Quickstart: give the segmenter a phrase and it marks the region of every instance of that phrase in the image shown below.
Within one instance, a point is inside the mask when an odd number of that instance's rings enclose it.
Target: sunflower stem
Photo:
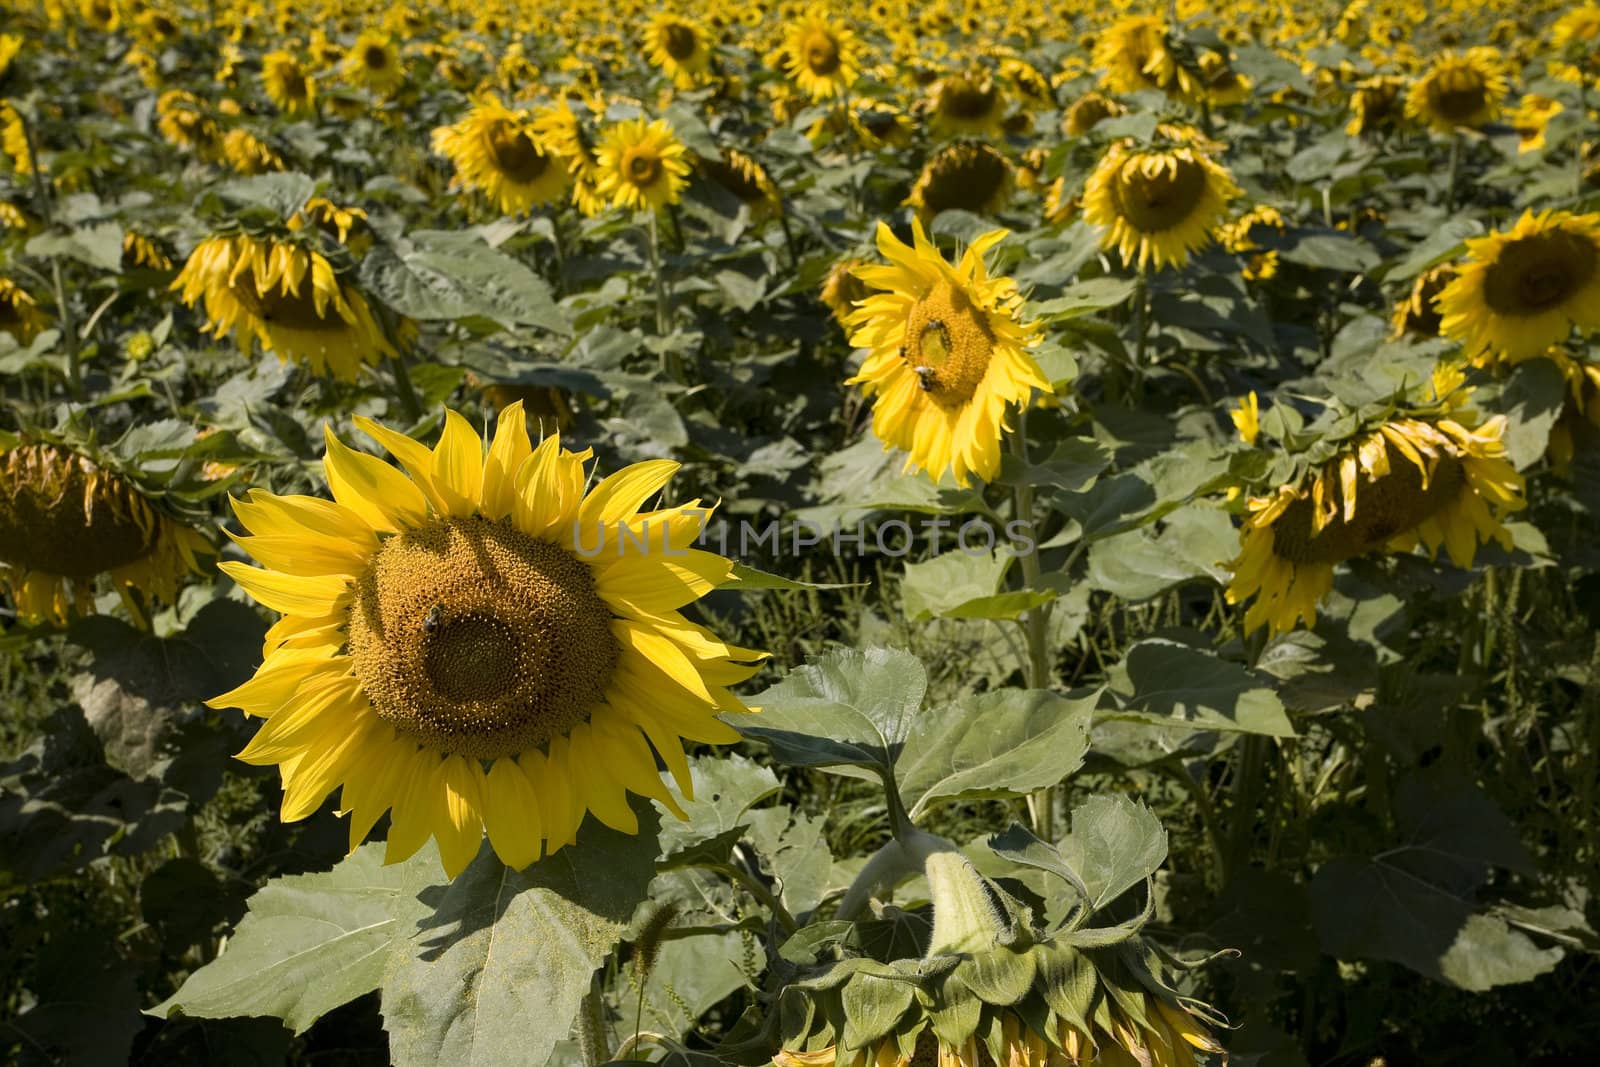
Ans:
[[[77,400],[83,397],[80,342],[72,309],[68,300],[59,256],[52,254],[50,258],[52,290],[61,324],[61,333],[67,349],[67,378],[70,395]],[[54,229],[53,194],[43,177],[43,169],[32,119],[19,109],[13,109],[22,128],[30,165],[32,182],[38,208],[47,228]]]
[[[660,252],[660,239],[657,213],[653,210],[648,213],[648,242],[650,265],[653,278],[656,301],[656,331],[659,337],[668,336],[670,323],[668,297]],[[660,356],[662,370],[666,371],[669,367],[668,353],[663,349]]]
[[[1017,430],[1010,438],[1010,447],[1020,466],[1014,489],[1014,519],[1027,524],[1028,541],[1026,550],[1019,553],[1025,589],[1036,592],[1041,586],[1041,569],[1038,550],[1038,539],[1034,532],[1035,510],[1034,488],[1027,480],[1028,456],[1026,433],[1028,412],[1025,406],[1019,414]],[[1053,687],[1054,681],[1048,642],[1048,627],[1051,605],[1047,603],[1029,609],[1020,620],[1028,650],[1023,672],[1029,689],[1045,689]],[[1047,786],[1027,799],[1034,831],[1047,840],[1053,840],[1055,789]]]
[[[1457,206],[1457,186],[1461,152],[1461,137],[1459,133],[1453,132],[1451,136],[1451,146],[1449,159],[1446,194],[1447,210],[1454,211]]]
[[[1135,343],[1132,363],[1133,377],[1131,387],[1133,400],[1137,403],[1142,401],[1144,390],[1145,360],[1149,323],[1149,299],[1147,275],[1142,266],[1137,274],[1133,300]]]
[[[596,1067],[611,1060],[609,1043],[606,1033],[606,1011],[602,992],[597,974],[591,977],[590,990],[584,995],[580,1008],[578,1023],[579,1044],[584,1067]]]
[[[387,358],[395,383],[397,395],[404,415],[413,424],[421,420],[423,413],[420,401],[406,367],[403,355],[397,353]]]
[[[551,233],[555,262],[555,290],[558,298],[565,295],[566,289],[566,272],[565,251],[559,210],[552,210],[549,215],[549,220],[551,224]]]

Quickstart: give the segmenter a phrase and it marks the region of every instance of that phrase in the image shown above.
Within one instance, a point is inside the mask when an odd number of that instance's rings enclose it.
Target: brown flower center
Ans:
[[[673,59],[679,62],[684,62],[694,57],[698,51],[699,39],[693,28],[686,24],[674,22],[666,26],[663,35],[663,47],[667,54]]]
[[[1558,306],[1575,294],[1594,277],[1600,258],[1594,243],[1581,235],[1558,229],[1517,239],[1503,246],[1485,272],[1483,293],[1485,302],[1491,310],[1501,315],[1532,316]]]
[[[269,325],[304,331],[338,332],[346,329],[347,324],[330,301],[325,304],[321,314],[317,309],[314,287],[309,276],[302,279],[298,292],[292,293],[278,284],[264,294],[258,291],[252,274],[247,272],[231,285],[231,293],[256,318]]]
[[[622,166],[623,174],[631,184],[642,187],[651,185],[661,173],[661,165],[659,157],[651,151],[635,148],[625,151]]]
[[[842,58],[838,44],[833,35],[824,29],[817,28],[810,31],[804,39],[802,46],[802,54],[804,62],[811,73],[820,77],[828,77],[837,72],[842,65]]]
[[[1328,500],[1337,513],[1320,531],[1312,531],[1313,501],[1308,497],[1294,501],[1272,525],[1274,554],[1295,563],[1338,563],[1378,548],[1397,535],[1415,528],[1453,501],[1465,486],[1465,471],[1459,459],[1447,455],[1439,457],[1425,490],[1420,469],[1391,450],[1391,471],[1375,480],[1360,478],[1354,518],[1344,520],[1342,490],[1335,466],[1326,467],[1320,476],[1326,480]]]
[[[1111,191],[1118,215],[1139,231],[1149,233],[1165,231],[1183,223],[1199,205],[1206,191],[1207,175],[1202,163],[1184,156],[1170,155],[1160,157],[1136,156],[1124,163],[1111,183]]]
[[[488,131],[486,138],[488,152],[499,172],[519,183],[535,182],[548,168],[550,159],[517,124],[505,119],[497,119]]]

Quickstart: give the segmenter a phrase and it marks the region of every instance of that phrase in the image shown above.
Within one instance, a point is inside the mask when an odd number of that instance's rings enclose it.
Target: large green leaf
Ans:
[[[277,1017],[297,1033],[309,1028],[320,1016],[380,986],[392,951],[430,911],[418,898],[419,891],[442,878],[436,852],[430,847],[403,864],[383,866],[383,844],[365,844],[328,872],[284,877],[269,882],[249,900],[249,911],[218,958],[190,975],[178,992],[150,1012],[163,1017],[176,1010],[192,1016],[217,1017],[245,1015]]]
[[[1088,730],[1098,693],[1071,700],[1045,690],[1006,689],[974,696],[919,714],[907,738],[895,771],[907,812],[915,819],[939,801],[1022,796],[1060,781],[1080,766],[1088,744]]]
[[[1163,726],[1187,725],[1196,729],[1238,731],[1280,737],[1295,736],[1278,694],[1244,666],[1221,659],[1209,652],[1166,639],[1156,638],[1140,642],[1130,649],[1123,663],[1113,670],[1113,690],[1125,695],[1121,710],[1113,713],[1115,717],[1132,718]]]
[[[905,615],[911,620],[918,621],[933,617],[1003,619],[1015,618],[1056,596],[1051,590],[1027,590],[1001,591],[1000,586],[1012,559],[1010,553],[950,551],[942,553],[926,561],[906,565],[903,586]]]
[[[578,842],[518,872],[505,867],[487,848],[452,884],[424,893],[424,901],[436,909],[422,931],[392,954],[383,981],[382,1008],[394,1063],[401,1067],[417,1064],[492,1065],[516,1063],[540,1067],[569,1033],[592,976],[620,938],[654,877],[658,847],[654,809],[639,803],[640,834],[623,834],[589,820]]]
[[[475,233],[443,231],[416,231],[394,250],[384,246],[373,249],[363,261],[360,275],[364,284],[387,304],[417,320],[453,320],[480,315],[508,326],[533,325],[558,333],[569,333],[572,328],[554,301],[546,283],[521,261],[488,245]]]
[[[1159,819],[1143,805],[1122,794],[1092,796],[1071,812],[1069,833],[1056,845],[1062,858],[1081,878],[1088,892],[1091,906],[1098,909],[1112,902],[1123,893],[1154,875],[1166,858],[1168,846],[1167,835]]]
[[[740,836],[739,832],[747,823],[745,817],[750,807],[778,793],[781,786],[774,772],[741,755],[731,754],[725,757],[701,757],[694,760],[690,768],[694,799],[681,803],[688,820],[668,819],[662,823],[660,838],[662,858],[701,862],[720,862]]]

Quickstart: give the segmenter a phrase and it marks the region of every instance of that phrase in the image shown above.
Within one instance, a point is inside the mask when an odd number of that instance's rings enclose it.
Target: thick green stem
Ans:
[[[842,899],[835,915],[838,920],[851,921],[862,912],[874,894],[922,871],[930,855],[941,852],[957,852],[956,847],[947,839],[912,828],[908,831],[896,836],[879,849],[862,868]]]
[[[1028,547],[1018,555],[1023,574],[1024,588],[1032,592],[1042,587],[1037,535],[1034,528],[1035,502],[1033,486],[1026,481],[1028,458],[1026,434],[1026,408],[1019,416],[1017,429],[1010,439],[1011,448],[1021,468],[1014,490],[1014,519],[1027,524]],[[1053,658],[1050,653],[1048,635],[1051,604],[1047,603],[1029,609],[1021,619],[1027,651],[1024,673],[1027,686],[1032,689],[1046,689],[1054,686]],[[1055,791],[1051,786],[1027,798],[1034,831],[1046,840],[1054,840],[1054,824]]]
[[[656,331],[659,337],[666,337],[670,330],[669,299],[661,260],[658,215],[653,210],[648,213],[648,240],[650,267],[653,279],[656,307]],[[662,370],[668,369],[668,358],[664,349],[661,355]]]
[[[1143,399],[1146,368],[1146,353],[1149,325],[1149,301],[1147,275],[1142,267],[1138,272],[1133,296],[1134,308],[1134,338],[1132,395],[1136,404]]]
[[[1447,209],[1453,211],[1457,208],[1457,189],[1462,149],[1462,139],[1459,133],[1452,133],[1448,171],[1446,195]]]
[[[389,357],[387,361],[395,381],[396,391],[403,413],[410,422],[415,423],[422,418],[422,407],[405,364],[404,356],[398,353]]]

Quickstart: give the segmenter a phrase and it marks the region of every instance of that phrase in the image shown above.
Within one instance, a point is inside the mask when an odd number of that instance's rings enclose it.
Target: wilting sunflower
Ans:
[[[1600,212],[1581,215],[1555,211],[1526,212],[1510,230],[1466,241],[1468,254],[1455,279],[1438,296],[1442,335],[1462,344],[1467,355],[1479,363],[1496,360],[1516,361],[1531,358],[1566,340],[1574,326],[1582,330],[1600,329]]]
[[[919,220],[913,220],[913,246],[904,245],[881,221],[877,230],[877,247],[890,264],[858,267],[854,274],[877,292],[861,301],[847,319],[852,345],[870,352],[849,384],[862,384],[867,396],[876,396],[872,430],[886,446],[907,450],[906,470],[921,469],[937,480],[948,470],[963,487],[974,477],[987,482],[998,472],[1008,407],[1026,403],[1034,390],[1050,393],[1051,384],[1026,350],[1038,341],[1039,326],[1019,320],[1021,296],[1011,278],[990,277],[982,256],[1006,236],[1006,230],[993,230],[974,241],[957,264],[949,264],[927,237]]]
[[[1374,427],[1340,443],[1334,454],[1266,495],[1248,498],[1240,556],[1230,564],[1234,574],[1225,595],[1231,604],[1254,598],[1243,623],[1248,632],[1266,625],[1275,634],[1315,623],[1317,604],[1331,588],[1335,565],[1362,555],[1410,551],[1422,544],[1432,559],[1442,544],[1455,565],[1470,568],[1479,545],[1492,540],[1509,549],[1512,541],[1500,518],[1523,507],[1523,479],[1503,456],[1504,415],[1474,426],[1464,413],[1443,408],[1421,415],[1396,412]]]
[[[5,101],[0,101],[0,149],[9,159],[16,174],[20,176],[32,175],[34,163],[23,118],[13,105]]]
[[[958,142],[939,149],[929,158],[918,178],[906,203],[914,208],[922,219],[930,220],[943,211],[957,209],[979,214],[992,214],[1004,207],[1012,192],[1014,167],[1000,152],[986,144],[974,142]]]
[[[1352,116],[1345,129],[1352,137],[1388,130],[1397,125],[1404,116],[1402,94],[1405,88],[1405,79],[1395,76],[1383,75],[1365,79],[1357,84],[1350,98]]]
[[[162,94],[156,104],[157,126],[164,139],[173,146],[193,151],[203,159],[210,160],[217,159],[222,150],[222,134],[214,119],[207,113],[204,103],[193,94],[185,90],[172,89]]]
[[[173,603],[185,573],[199,573],[199,558],[213,554],[212,547],[199,533],[164,513],[131,480],[60,444],[27,442],[0,454],[0,581],[24,619],[65,625],[72,616],[92,613],[96,577],[106,574],[136,620],[147,621],[142,601],[151,598]]]
[[[1102,71],[1101,82],[1112,92],[1129,93],[1152,89],[1185,94],[1190,87],[1190,78],[1179,65],[1170,48],[1167,23],[1158,16],[1124,16],[1099,34],[1093,49],[1093,66]]]
[[[287,169],[283,159],[263,140],[243,128],[235,128],[227,133],[223,140],[222,153],[224,159],[231,169],[242,175],[255,175]]]
[[[315,78],[293,54],[278,49],[262,56],[262,83],[267,96],[280,111],[291,117],[305,117],[315,113]]]
[[[693,88],[709,70],[711,60],[710,42],[703,28],[693,21],[667,12],[658,12],[652,19],[646,33],[646,53],[650,62],[665,73],[680,88]]]
[[[1084,190],[1084,216],[1088,222],[1106,228],[1100,246],[1118,249],[1125,262],[1143,271],[1148,265],[1182,267],[1191,253],[1208,244],[1231,199],[1240,194],[1228,171],[1198,147],[1180,144],[1162,148],[1143,148],[1126,139],[1112,145],[1089,178]]]
[[[782,53],[784,70],[800,89],[814,100],[823,100],[843,95],[854,83],[859,73],[856,37],[848,26],[830,16],[828,9],[815,5],[790,25],[786,32]]]
[[[1569,393],[1555,424],[1551,427],[1546,453],[1555,469],[1561,471],[1568,469],[1577,451],[1580,434],[1587,433],[1592,441],[1600,429],[1600,363],[1579,359],[1559,349],[1553,349],[1548,355],[1562,372],[1568,384]]]
[[[383,96],[390,95],[402,85],[405,79],[405,73],[399,49],[386,34],[368,29],[360,35],[345,58],[345,75],[355,84]]]
[[[1069,136],[1080,137],[1104,120],[1124,113],[1125,109],[1113,100],[1097,92],[1089,92],[1080,97],[1068,108],[1062,123],[1062,131]]]
[[[124,235],[122,243],[121,264],[123,271],[139,269],[165,272],[172,269],[173,262],[160,241],[150,236],[130,229]]]
[[[21,36],[13,34],[0,34],[0,77],[4,76],[15,58],[21,51],[23,40]]]
[[[649,122],[642,118],[616,123],[606,131],[597,153],[597,192],[615,206],[634,210],[657,209],[678,202],[690,170],[686,149],[677,139],[669,123],[662,118]]]
[[[758,222],[782,213],[782,202],[779,190],[761,163],[746,153],[734,148],[723,147],[720,157],[700,160],[698,165],[701,173],[729,193],[750,212],[751,220]]]
[[[9,278],[0,275],[0,330],[8,334],[20,345],[29,345],[48,323],[48,319],[38,307],[32,296]]]
[[[1001,132],[1006,108],[1005,95],[1000,85],[988,71],[981,67],[973,67],[945,75],[932,86],[929,111],[933,128],[941,134],[982,138],[996,136]]]
[[[1560,102],[1536,93],[1531,93],[1522,97],[1517,107],[1508,118],[1509,123],[1517,133],[1519,138],[1518,149],[1519,153],[1531,151],[1544,147],[1546,131],[1549,121],[1565,109]]]
[[[1437,307],[1437,298],[1456,276],[1456,268],[1450,264],[1441,264],[1423,272],[1415,278],[1406,297],[1397,302],[1391,317],[1393,333],[1396,338],[1407,335],[1424,338],[1438,337],[1441,317]]]
[[[1224,247],[1228,252],[1246,257],[1242,272],[1244,279],[1253,281],[1270,279],[1276,275],[1279,265],[1279,258],[1276,249],[1261,247],[1260,237],[1269,232],[1280,236],[1286,232],[1286,223],[1280,211],[1271,205],[1262,204],[1252,208],[1234,222],[1225,224],[1217,229]]]
[[[432,135],[433,150],[451,160],[457,171],[459,183],[466,188],[481,190],[502,214],[518,215],[564,196],[572,178],[565,159],[539,136],[532,113],[507,109],[493,94],[487,94],[456,124],[435,129]]]
[[[1406,98],[1406,115],[1425,123],[1437,132],[1448,134],[1459,128],[1476,128],[1495,119],[1508,92],[1508,85],[1501,58],[1495,49],[1480,46],[1461,53],[1447,51],[1434,60],[1427,73],[1412,85]]]
[[[253,339],[282,360],[305,363],[314,373],[354,381],[363,365],[373,365],[396,353],[360,290],[340,276],[323,254],[294,241],[238,233],[210,236],[196,248],[171,286],[191,308],[203,300],[208,328],[218,339],[234,329],[240,349],[248,351]]]
[[[690,547],[701,532],[699,502],[642,512],[679,466],[666,460],[635,464],[601,481],[585,496],[587,454],[565,451],[554,434],[532,448],[520,404],[502,410],[489,450],[463,417],[451,411],[436,449],[361,418],[357,425],[396,455],[407,474],[343,444],[328,430],[324,468],[334,501],[253,491],[234,508],[249,535],[236,539],[265,569],[230,562],[222,568],[258,601],[284,615],[269,633],[266,659],[250,682],[210,702],[268,720],[238,758],[281,767],[286,822],[308,817],[337,788],[354,849],[385,811],[392,812],[385,862],[401,862],[434,836],[447,874],[453,878],[477,855],[485,832],[501,861],[518,869],[574,841],[587,812],[621,832],[638,832],[629,791],[678,807],[655,768],[659,756],[688,797],[692,789],[682,742],[733,743],[740,735],[714,715],[748,710],[726,687],[751,677],[762,654],[726,644],[679,611],[731,577],[731,561]]]

